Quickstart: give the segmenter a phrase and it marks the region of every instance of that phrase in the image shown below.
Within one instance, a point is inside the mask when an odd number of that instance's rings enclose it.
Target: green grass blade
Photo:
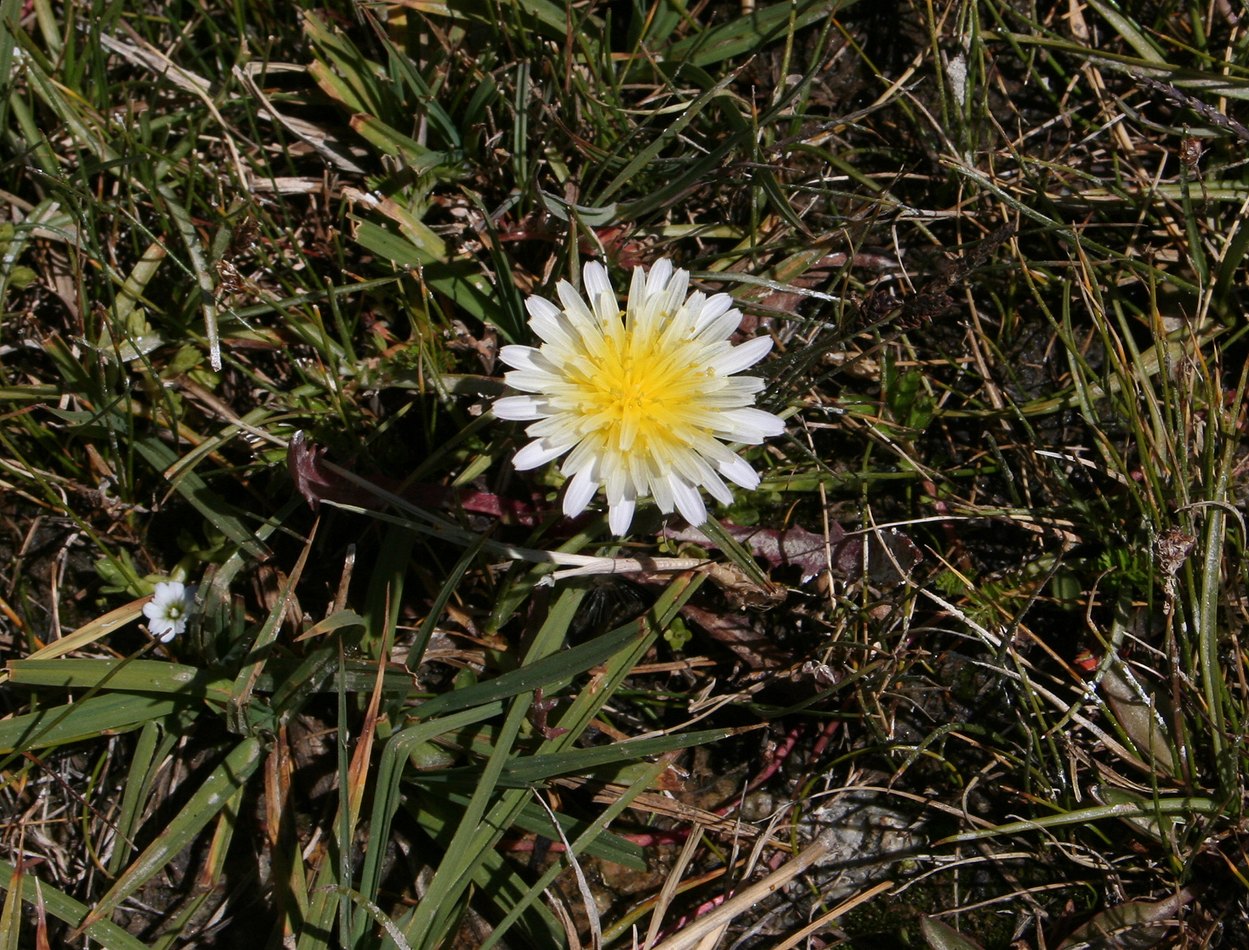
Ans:
[[[243,787],[261,762],[262,746],[258,739],[249,737],[237,745],[200,785],[184,806],[155,839],[119,877],[92,909],[88,919],[88,924],[109,917],[119,905],[130,897],[196,839],[207,824],[216,818]]]
[[[51,916],[76,928],[81,928],[88,917],[88,907],[55,887],[39,882],[30,874],[20,875],[22,901],[33,907],[40,901]],[[85,926],[84,933],[106,950],[149,950],[143,944],[120,927],[107,920],[96,920]],[[0,858],[0,880],[5,881],[6,889],[17,873],[15,865]]]
[[[103,734],[131,731],[149,722],[163,720],[188,707],[185,700],[138,694],[112,693],[90,697],[73,703],[15,716],[0,722],[0,753],[48,748],[95,737]]]

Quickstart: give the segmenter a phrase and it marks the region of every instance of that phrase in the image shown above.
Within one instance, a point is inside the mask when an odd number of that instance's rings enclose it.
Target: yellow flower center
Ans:
[[[627,326],[622,334],[608,335],[605,351],[591,358],[586,366],[575,371],[575,379],[582,394],[583,432],[596,434],[605,446],[623,452],[632,451],[661,455],[665,446],[688,443],[692,431],[704,428],[694,423],[695,412],[699,407],[699,382],[710,374],[697,364],[698,349],[685,341],[663,341],[660,333],[641,340]]]

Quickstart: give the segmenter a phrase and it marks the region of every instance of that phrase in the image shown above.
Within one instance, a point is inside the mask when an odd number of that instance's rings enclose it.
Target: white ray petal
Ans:
[[[615,504],[611,505],[609,513],[609,528],[615,536],[622,537],[627,534],[635,513],[636,503],[633,499],[623,499]]]
[[[592,478],[592,467],[584,467],[570,479],[566,487],[563,502],[563,513],[569,517],[574,517],[582,513],[588,506],[592,498],[599,488],[599,483]]]
[[[663,258],[652,266],[646,280],[645,291],[647,296],[653,296],[661,292],[666,288],[673,273],[673,265],[670,259]]]
[[[721,464],[717,466],[722,475],[741,487],[750,490],[756,489],[760,481],[760,476],[745,460],[738,456],[733,456],[733,461],[726,464]]]
[[[523,471],[533,469],[553,460],[566,452],[571,446],[567,444],[552,443],[544,439],[530,442],[517,452],[513,460],[513,467],[519,471]]]
[[[695,329],[700,332],[712,323],[731,311],[733,307],[733,299],[728,293],[720,293],[711,296],[704,301],[695,319]],[[740,311],[734,324],[734,329],[740,321]]]
[[[511,421],[530,421],[544,418],[546,414],[547,400],[544,396],[523,395],[503,397],[496,400],[492,407],[496,418]]]
[[[767,438],[781,435],[784,431],[784,422],[778,417],[762,410],[747,407],[727,410],[721,414],[721,420],[725,425],[724,431],[728,433],[727,437],[734,441],[750,444],[759,444]]]
[[[718,372],[724,375],[732,375],[752,366],[762,360],[772,348],[773,342],[771,336],[758,336],[734,347],[713,362],[713,368]]]
[[[545,370],[539,369],[518,369],[505,373],[505,382],[514,389],[530,392],[541,392],[548,391],[551,387],[559,382],[559,377]]]
[[[598,308],[596,306],[604,296],[614,301],[614,292],[611,286],[607,270],[601,263],[592,261],[585,264],[583,271],[583,283],[586,296],[593,310]]]
[[[697,489],[683,481],[679,476],[670,475],[668,481],[673,493],[677,508],[690,525],[696,527],[700,526],[707,521],[707,513],[705,505]]]

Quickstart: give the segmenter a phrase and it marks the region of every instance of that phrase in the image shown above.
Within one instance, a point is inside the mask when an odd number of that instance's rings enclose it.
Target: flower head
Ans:
[[[163,642],[169,642],[184,631],[193,608],[196,589],[194,586],[188,587],[180,581],[157,582],[152,598],[143,608],[143,613],[148,619],[148,626],[153,636]]]
[[[569,478],[562,509],[570,517],[583,512],[601,486],[606,492],[611,530],[618,536],[628,532],[638,500],[651,496],[664,514],[677,510],[695,527],[708,519],[700,488],[727,505],[733,499],[725,479],[749,490],[758,486],[759,475],[724,443],[757,444],[784,431],[779,417],[753,407],[755,395],[765,387],[762,378],[733,375],[758,363],[770,351],[772,340],[764,335],[735,346],[728,341],[742,319],[728,294],[687,296],[689,274],[663,258],[647,272],[635,267],[626,308],[622,315],[604,267],[592,261],[583,268],[587,302],[564,280],[556,288],[562,308],[535,296],[526,300],[531,328],[541,341],[540,347],[503,346],[499,358],[514,369],[504,377],[509,386],[525,394],[496,399],[493,412],[502,419],[534,422],[525,429],[532,440],[515,455],[516,469],[529,470],[566,454],[560,471]]]

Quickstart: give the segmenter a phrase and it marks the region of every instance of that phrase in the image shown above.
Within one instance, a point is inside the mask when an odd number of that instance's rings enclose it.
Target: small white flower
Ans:
[[[771,350],[771,337],[760,336],[734,347],[728,340],[742,319],[728,294],[687,296],[689,274],[663,258],[647,273],[636,267],[623,316],[603,265],[591,261],[583,270],[588,304],[566,280],[556,286],[562,309],[539,297],[526,300],[531,329],[542,342],[539,347],[508,345],[498,355],[513,370],[504,376],[508,386],[527,394],[496,399],[493,412],[501,419],[534,422],[525,430],[533,440],[516,453],[515,468],[529,470],[569,453],[560,470],[569,479],[562,505],[570,518],[584,511],[599,488],[605,488],[612,533],[627,534],[638,500],[651,496],[665,514],[677,510],[695,527],[708,520],[700,487],[726,505],[733,499],[724,479],[750,490],[758,486],[759,475],[724,443],[756,444],[785,430],[781,418],[752,406],[765,381],[754,376],[733,376],[759,362]]]
[[[152,598],[143,608],[143,613],[148,619],[148,626],[153,636],[167,644],[184,631],[193,608],[196,589],[194,586],[188,587],[180,581],[157,582]]]

